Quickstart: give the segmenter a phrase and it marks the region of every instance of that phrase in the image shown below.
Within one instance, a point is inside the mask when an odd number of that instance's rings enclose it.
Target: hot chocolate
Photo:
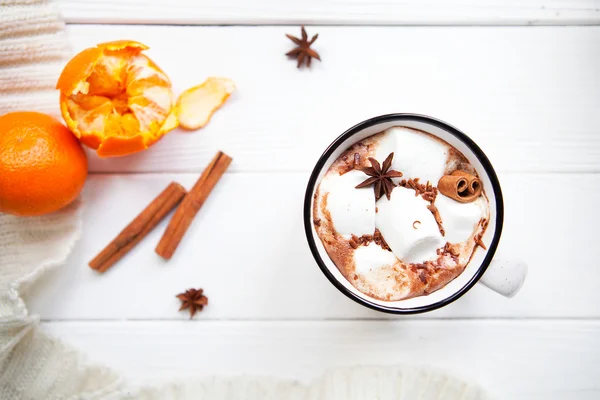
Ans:
[[[489,206],[485,190],[474,169],[459,151],[447,143],[425,132],[398,126],[364,139],[347,149],[331,166],[319,184],[314,195],[313,217],[315,229],[331,259],[346,279],[362,293],[381,300],[394,301],[428,294],[441,288],[462,273],[478,247],[486,248],[481,239],[489,221]]]

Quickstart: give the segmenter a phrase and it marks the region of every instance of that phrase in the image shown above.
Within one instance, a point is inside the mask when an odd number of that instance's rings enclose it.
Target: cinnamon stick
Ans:
[[[155,250],[157,254],[166,259],[170,259],[173,255],[195,216],[202,206],[212,191],[215,186],[229,166],[232,160],[229,156],[219,151],[204,171],[193,187],[180,204],[168,225],[165,232]]]
[[[169,212],[179,204],[186,194],[186,190],[179,184],[175,182],[171,182],[132,222],[119,233],[117,237],[100,252],[93,260],[89,262],[89,266],[101,273],[105,272],[117,262],[144,238]]]
[[[462,203],[466,203],[474,201],[481,195],[482,189],[482,185],[479,178],[464,171],[455,171],[450,175],[446,175],[442,176],[438,183],[438,189],[440,193],[457,201]]]

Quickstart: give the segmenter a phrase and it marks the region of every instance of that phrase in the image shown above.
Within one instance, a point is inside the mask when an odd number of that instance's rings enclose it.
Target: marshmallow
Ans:
[[[449,146],[424,133],[419,133],[404,127],[392,127],[385,131],[379,141],[375,153],[375,157],[378,161],[382,162],[391,152],[395,153],[391,168],[403,173],[402,179],[419,178],[421,183],[426,184],[428,180],[432,185],[437,186],[438,181],[444,174],[449,152]]]
[[[355,189],[356,186],[368,178],[363,172],[355,170],[341,175],[337,173],[327,175],[323,180],[320,186],[321,196],[328,192],[327,205],[327,209],[331,216],[335,230],[342,235],[349,235],[354,234],[358,236],[365,234],[373,234],[375,227],[375,198],[373,188]]]
[[[355,271],[360,274],[365,275],[383,266],[392,265],[398,261],[395,255],[391,252],[382,248],[373,242],[372,242],[367,246],[361,246],[356,249],[353,254],[355,266]]]
[[[376,215],[376,226],[382,234],[385,240],[397,258],[406,263],[419,263],[437,258],[437,249],[444,246],[445,241],[441,235],[433,214],[426,207],[430,204],[419,196],[415,196],[415,190],[397,187],[393,191],[389,201],[383,196],[377,203],[378,211]],[[413,223],[420,220],[420,223]]]
[[[487,215],[486,201],[482,195],[474,201],[469,203],[461,203],[439,193],[435,201],[435,205],[439,211],[445,233],[445,239],[452,244],[464,242],[468,240],[474,232],[477,225],[481,218]]]

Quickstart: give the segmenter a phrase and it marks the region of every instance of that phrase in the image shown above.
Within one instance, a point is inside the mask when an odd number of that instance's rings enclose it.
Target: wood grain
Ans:
[[[502,399],[530,400],[599,399],[600,293],[597,289],[600,271],[595,264],[600,195],[600,74],[600,27],[388,27],[308,26],[309,34],[320,33],[316,46],[324,61],[300,72],[283,54],[292,48],[284,33],[298,33],[298,27],[205,27],[72,25],[67,28],[73,52],[108,40],[130,38],[150,45],[149,55],[171,76],[177,94],[211,76],[230,76],[239,89],[203,130],[194,133],[175,131],[145,153],[108,161],[90,157],[91,176],[85,190],[84,235],[64,268],[40,280],[27,300],[33,314],[41,314],[44,329],[139,382],[157,382],[193,374],[270,374],[307,380],[329,367],[378,364],[430,364],[473,378]],[[364,119],[389,112],[415,112],[436,116],[462,129],[480,144],[500,173],[506,204],[506,222],[500,250],[527,260],[530,273],[522,292],[509,301],[478,285],[453,305],[424,316],[397,318],[367,310],[344,297],[321,275],[306,245],[301,220],[302,197],[309,172],[326,145],[346,129]],[[487,0],[408,2],[353,0],[263,0],[249,4],[240,0],[182,0],[123,0],[118,2],[58,0],[67,22],[98,23],[214,24],[433,25],[559,25],[600,23],[600,1]],[[165,221],[121,262],[128,265],[98,276],[84,264],[123,227],[118,221],[130,220],[172,179],[190,187],[219,147],[237,160],[210,197],[168,267],[153,251]],[[204,287],[212,302],[195,322],[187,322],[174,295],[192,286]],[[55,111],[53,99],[48,98],[43,111]]]
[[[322,55],[323,63],[315,62],[311,70],[297,69],[295,63],[283,56],[293,45],[285,36],[286,32],[298,34],[298,27],[213,27],[69,26],[68,31],[74,52],[97,43],[126,37],[144,42],[151,47],[148,53],[171,77],[177,93],[201,82],[208,76],[225,76],[234,79],[238,89],[214,116],[206,128],[196,132],[174,131],[146,152],[132,156],[108,160],[90,157],[90,169],[97,172],[201,172],[219,148],[237,159],[232,171],[257,172],[308,172],[328,144],[345,130],[364,119],[391,112],[415,112],[437,117],[462,129],[480,145],[500,172],[600,172],[600,95],[600,27],[513,28],[473,27],[317,27],[308,29],[309,34],[320,33],[314,47]]]
[[[174,257],[167,264],[153,251],[166,224],[165,220],[121,261],[121,266],[99,276],[85,264],[122,229],[122,221],[131,220],[156,194],[157,189],[174,180],[189,188],[197,178],[197,174],[92,175],[85,187],[84,234],[65,267],[41,280],[29,302],[33,312],[45,319],[69,320],[78,319],[186,319],[186,314],[177,312],[178,304],[175,294],[191,287],[203,287],[211,302],[202,314],[201,319],[232,319],[241,320],[272,319],[391,318],[356,304],[338,292],[317,267],[307,246],[303,228],[302,206],[307,174],[232,174],[226,173],[194,220]],[[458,301],[442,309],[416,318],[479,318],[498,317],[517,318],[600,317],[600,293],[597,289],[600,271],[593,261],[596,257],[596,231],[600,223],[600,175],[538,174],[500,174],[505,200],[505,225],[499,250],[515,257],[523,257],[529,264],[529,276],[522,290],[515,298],[508,300],[485,288],[477,286]]]
[[[174,322],[50,323],[42,324],[45,330],[64,339],[74,346],[87,352],[92,360],[109,364],[135,382],[156,385],[166,380],[213,374],[231,375],[248,374],[260,375],[269,374],[290,379],[311,380],[328,368],[364,365],[432,365],[445,369],[450,373],[477,381],[499,399],[524,400],[594,400],[600,398],[600,369],[594,367],[600,357],[600,321],[344,321],[298,322],[240,322],[172,321]]]
[[[118,1],[86,0],[58,0],[58,4],[68,23],[105,23],[184,24],[188,25],[207,24],[246,24],[261,25],[310,23],[314,24],[405,25],[557,25],[574,24],[596,24],[600,21],[599,2],[595,0],[561,0],[549,2],[538,0],[474,0],[462,1],[458,0],[402,1],[386,0],[374,2],[367,0],[263,0],[255,2],[240,0],[182,0],[175,2],[164,0],[128,0]]]

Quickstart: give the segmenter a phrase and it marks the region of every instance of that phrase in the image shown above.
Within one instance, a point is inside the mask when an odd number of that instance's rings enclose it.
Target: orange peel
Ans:
[[[218,77],[210,77],[206,81],[199,85],[186,90],[179,96],[176,106],[176,111],[180,126],[189,130],[195,130],[204,127],[210,120],[214,112],[223,105],[228,98],[235,89],[235,84],[231,79]]]
[[[171,82],[167,76],[152,60],[141,53],[149,47],[139,42],[123,40],[98,44],[92,48],[85,49],[70,60],[63,70],[55,87],[60,91],[60,107],[62,115],[68,127],[83,144],[97,150],[97,154],[102,157],[111,157],[125,155],[145,150],[171,130],[176,128],[178,124],[175,112]]]

